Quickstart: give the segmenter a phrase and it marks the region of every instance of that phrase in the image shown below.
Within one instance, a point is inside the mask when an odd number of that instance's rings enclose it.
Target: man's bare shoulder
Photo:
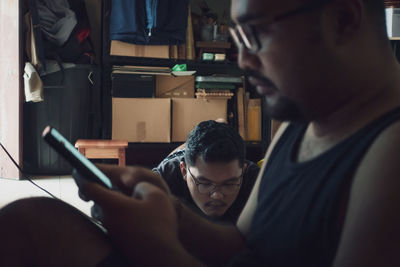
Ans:
[[[355,173],[355,185],[356,185],[366,179],[362,177],[369,177],[374,180],[378,177],[372,176],[373,172],[377,172],[383,175],[400,174],[396,171],[400,169],[398,157],[400,154],[400,121],[394,123],[381,132],[372,144],[361,161],[358,168]]]
[[[350,195],[346,217],[340,244],[334,266],[383,266],[398,266],[400,259],[397,255],[400,255],[400,214],[399,210],[400,202],[400,163],[399,159],[400,151],[400,122],[396,122],[383,131],[377,138],[366,153],[355,173]]]

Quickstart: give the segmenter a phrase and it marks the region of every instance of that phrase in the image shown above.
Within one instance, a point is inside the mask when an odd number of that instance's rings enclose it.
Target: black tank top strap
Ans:
[[[271,266],[330,266],[334,258],[341,232],[338,222],[342,221],[341,206],[348,192],[354,172],[362,158],[378,135],[389,126],[400,119],[400,106],[381,116],[322,154],[306,162],[297,163],[291,159],[307,128],[307,124],[301,123],[293,123],[289,125],[278,141],[271,154],[262,177],[258,198],[258,205],[252,221],[252,227],[247,239],[248,245],[263,264]]]

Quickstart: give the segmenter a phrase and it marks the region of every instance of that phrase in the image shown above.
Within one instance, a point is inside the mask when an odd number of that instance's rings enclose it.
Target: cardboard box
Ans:
[[[156,97],[163,98],[194,98],[194,88],[195,76],[180,76],[180,77],[161,75],[156,75]]]
[[[111,41],[110,55],[115,56],[122,56],[139,57],[162,58],[169,58],[169,45],[137,45],[120,41],[114,40]]]
[[[141,98],[112,98],[112,139],[126,140],[129,142],[159,142],[161,143],[170,142],[171,138],[171,99]]]
[[[261,108],[261,99],[249,99],[247,109],[247,140],[250,141],[261,141],[261,117],[262,113]]]
[[[386,8],[386,23],[387,27],[388,37],[400,37],[400,8]]]
[[[190,132],[196,125],[202,121],[209,120],[214,120],[218,118],[222,118],[227,119],[227,100],[208,100],[196,99],[174,98],[172,101],[172,142],[182,142],[186,141],[187,137]]]

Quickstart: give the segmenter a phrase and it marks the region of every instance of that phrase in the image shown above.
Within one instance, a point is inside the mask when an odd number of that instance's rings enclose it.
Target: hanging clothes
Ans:
[[[110,39],[143,45],[176,45],[185,43],[186,39],[186,32],[188,17],[188,10],[189,0],[184,0],[112,0],[112,7],[110,21]]]
[[[66,0],[37,0],[37,9],[38,15],[40,19],[40,25],[43,32],[46,38],[50,41],[59,46],[64,45],[70,36],[73,30],[77,24],[77,19],[75,14],[69,7],[69,2]]]

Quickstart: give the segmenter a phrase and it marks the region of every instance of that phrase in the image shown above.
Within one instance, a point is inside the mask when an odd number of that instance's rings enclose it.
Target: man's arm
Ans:
[[[351,191],[343,230],[334,265],[338,267],[393,266],[400,266],[400,214],[399,210],[400,202],[400,166],[398,158],[400,154],[400,123],[396,123],[383,132],[376,140],[360,163],[359,167],[356,171]]]
[[[229,261],[237,253],[244,248],[244,239],[236,227],[232,225],[223,225],[212,222],[202,217],[183,205],[176,201],[180,201],[175,199],[177,204],[175,204],[178,217],[178,230],[179,238],[186,250],[206,264],[214,266],[219,266]]]
[[[174,205],[178,226],[178,236],[182,247],[197,258],[210,265],[220,265],[229,260],[232,256],[243,248],[244,244],[243,239],[239,231],[233,226],[229,226],[221,225],[211,222],[197,214],[182,204],[175,196],[171,195],[165,183],[161,177],[149,170],[138,167],[122,167],[111,165],[99,165],[102,171],[115,183],[123,190],[130,199],[133,193],[138,184],[142,182],[148,182],[155,185],[163,190],[169,197]],[[139,212],[134,210],[135,206],[132,206],[132,212],[122,212],[120,208],[116,210],[117,214],[112,214],[112,220],[126,223],[127,219],[133,217],[132,221],[129,225],[136,225],[132,222],[139,218],[143,221],[147,220],[147,214],[140,215]],[[131,229],[133,233],[140,228],[145,232],[147,228],[151,227],[155,215],[150,215],[152,219],[143,225],[134,227],[136,229]],[[121,198],[128,202],[124,196],[114,192],[107,192],[114,195],[108,198],[111,204]],[[158,206],[149,208],[149,213],[165,213],[165,210]],[[128,236],[128,232],[124,232],[121,237]],[[164,225],[161,229],[170,230]],[[93,199],[89,192],[88,199]],[[87,195],[83,187],[83,195]],[[111,207],[108,212],[115,211]],[[119,219],[122,215],[126,219]],[[119,231],[123,228],[115,228]],[[104,189],[100,191],[107,193]],[[132,199],[133,205],[136,201]],[[166,219],[162,219],[161,222]]]
[[[245,246],[244,237],[249,231],[251,222],[257,203],[258,188],[262,175],[261,171],[255,186],[249,200],[242,213],[237,224],[238,228],[232,226],[220,225],[209,221],[182,205],[175,199],[173,200],[178,220],[178,237],[183,247],[192,255],[209,265],[220,265],[227,262]],[[123,168],[116,166],[111,166],[103,165],[99,167],[120,186],[128,189],[124,192],[132,192],[133,188],[139,183],[145,181],[155,184],[166,192],[169,191],[158,175],[154,174],[149,170],[131,167]],[[271,143],[266,155],[266,158],[263,169],[267,163],[267,159],[276,143],[286,127],[284,124],[280,129]],[[151,209],[153,214],[157,208],[153,207]],[[140,217],[138,213],[134,211],[135,215]],[[117,215],[111,216],[115,220]],[[146,225],[151,226],[150,221]],[[115,195],[112,199],[116,199]]]
[[[178,227],[177,216],[168,194],[159,187],[146,182],[139,182],[134,188],[132,196],[128,196],[116,191],[111,190],[93,182],[88,182],[81,185],[81,189],[85,196],[94,201],[100,206],[104,212],[102,221],[113,244],[119,252],[136,265],[143,266],[205,266],[190,254],[182,245],[178,237]]]

